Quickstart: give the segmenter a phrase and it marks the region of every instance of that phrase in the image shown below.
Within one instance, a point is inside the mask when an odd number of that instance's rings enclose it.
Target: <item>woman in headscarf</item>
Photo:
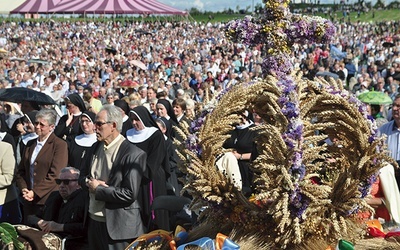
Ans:
[[[61,117],[54,131],[55,135],[67,141],[67,142],[73,139],[77,135],[83,133],[79,123],[79,119],[82,113],[86,108],[85,104],[82,98],[76,93],[72,94],[68,95],[65,99],[67,110],[67,114]]]
[[[21,119],[21,122],[16,125],[16,129],[20,134],[19,136],[15,137],[16,145],[16,153],[17,165],[20,162],[25,150],[26,146],[29,141],[37,138],[38,136],[35,132],[34,121],[35,123],[35,117],[38,111],[35,110],[24,114],[26,115]]]
[[[257,151],[255,142],[256,132],[250,129],[255,126],[253,122],[249,119],[249,113],[250,112],[246,111],[241,114],[241,120],[240,124],[237,124],[235,129],[231,132],[231,136],[224,142],[223,147],[227,149],[232,149],[232,152],[236,159],[237,159],[241,176],[242,188],[242,192],[247,196],[251,194],[253,183],[253,173],[251,169],[250,170],[251,161],[257,157]]]
[[[165,164],[169,164],[169,169],[170,175],[169,173],[168,183],[172,185],[173,191],[176,196],[180,196],[180,191],[182,187],[178,183],[177,173],[178,171],[178,162],[177,164],[178,157],[175,151],[176,148],[171,139],[169,138],[165,135],[167,131],[168,123],[170,123],[166,118],[162,117],[163,118],[158,118],[157,117],[156,122],[159,127],[159,128],[164,135],[166,150],[167,155],[166,160],[169,161]]]
[[[168,125],[167,130],[166,136],[168,136],[170,138],[175,137],[174,135],[173,126],[178,126],[178,122],[179,123],[174,112],[173,108],[171,104],[168,100],[164,99],[159,99],[156,106],[157,110],[157,116],[160,117],[158,118],[163,117],[170,121],[170,123],[165,125]]]
[[[145,191],[144,196],[142,199],[144,202],[143,206],[149,206],[155,197],[167,194],[166,181],[169,176],[169,164],[165,164],[165,158],[167,157],[164,136],[162,132],[159,129],[157,124],[151,116],[148,110],[143,106],[136,106],[130,113],[130,117],[132,121],[133,128],[127,131],[127,139],[132,143],[147,153],[147,166],[150,183],[143,185]],[[159,229],[169,230],[169,216],[167,211],[155,211],[155,218],[154,223]],[[146,216],[150,214],[149,207],[143,207]],[[148,202],[144,201],[148,198]],[[149,221],[151,219],[145,218]]]
[[[130,113],[129,105],[126,101],[122,100],[115,100],[114,103],[114,105],[122,109],[123,113],[123,124],[121,133],[125,138],[126,136],[126,132],[130,129],[132,128],[132,122],[129,118],[129,111]]]
[[[88,111],[84,111],[79,119],[79,123],[83,132],[83,133],[74,137],[68,144],[68,165],[78,169],[82,169],[82,165],[86,160],[88,156],[88,151],[97,140],[95,130],[94,119],[95,121],[95,113]]]

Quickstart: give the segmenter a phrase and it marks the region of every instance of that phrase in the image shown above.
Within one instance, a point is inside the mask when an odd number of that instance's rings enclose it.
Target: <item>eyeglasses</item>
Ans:
[[[93,123],[98,127],[100,127],[106,124],[108,124],[113,123],[109,121],[107,122],[96,121],[96,122]]]
[[[50,125],[46,125],[40,122],[35,122],[34,124],[35,126],[39,125],[41,127],[45,127]]]
[[[70,181],[78,181],[78,179],[57,179],[55,180],[57,185],[60,185],[62,183],[65,185],[69,185]]]

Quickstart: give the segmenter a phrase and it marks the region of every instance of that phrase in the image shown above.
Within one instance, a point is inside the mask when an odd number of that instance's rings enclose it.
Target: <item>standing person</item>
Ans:
[[[68,142],[68,165],[76,168],[80,170],[85,162],[86,164],[86,160],[89,154],[89,150],[92,146],[97,140],[95,130],[94,119],[95,121],[95,113],[88,111],[84,111],[79,119],[79,123],[83,132],[82,134],[75,136],[72,140]]]
[[[165,164],[169,164],[169,174],[168,183],[170,183],[176,196],[179,196],[182,187],[178,183],[178,176],[177,171],[179,173],[177,160],[179,159],[176,152],[176,148],[171,139],[169,138],[165,135],[167,131],[167,125],[169,122],[166,118],[162,117],[163,118],[158,118],[157,117],[156,122],[164,136],[167,156],[165,160],[169,161]]]
[[[392,106],[392,120],[382,125],[378,130],[380,134],[384,134],[387,136],[386,141],[390,155],[398,163],[400,163],[400,139],[399,141],[400,134],[400,130],[398,129],[400,126],[400,95],[397,95],[394,99]],[[400,173],[398,169],[395,169],[396,180],[398,187],[400,184]]]
[[[149,173],[149,177],[151,182],[146,189],[149,193],[150,200],[146,204],[151,204],[151,197],[155,197],[167,194],[166,181],[169,174],[169,166],[165,164],[165,157],[167,157],[164,135],[159,129],[158,125],[151,116],[148,110],[142,106],[137,106],[132,110],[130,115],[133,124],[133,128],[127,131],[127,140],[140,148],[147,153],[147,165]],[[155,223],[158,228],[166,230],[169,230],[169,219],[168,214],[164,211],[155,211]],[[148,214],[148,208],[143,208],[147,213]]]
[[[21,222],[21,216],[20,212],[17,192],[13,181],[15,176],[15,170],[16,164],[13,149],[11,144],[4,142],[0,141],[0,222],[7,222],[12,224],[16,224]]]
[[[397,95],[394,99],[392,106],[392,120],[379,127],[379,131],[381,134],[385,134],[387,136],[386,141],[390,153],[392,158],[398,162],[400,162],[400,130],[397,128],[400,128],[400,95]]]
[[[102,105],[103,105],[101,101],[97,99],[93,96],[93,90],[91,87],[87,87],[83,92],[83,99],[89,103],[90,107],[92,107],[93,112],[96,113],[101,109]]]
[[[29,141],[37,138],[38,137],[35,131],[34,123],[36,115],[38,111],[32,111],[25,114],[23,119],[20,119],[22,123],[18,123],[15,130],[19,131],[20,135],[20,136],[15,137],[16,145],[16,153],[17,165],[19,164],[23,156],[26,146]]]
[[[79,124],[79,119],[82,113],[86,108],[85,104],[83,100],[78,94],[74,93],[66,97],[65,101],[67,109],[67,114],[61,117],[56,128],[55,127],[54,134],[57,136],[67,141],[69,141],[77,135],[83,133]]]
[[[113,105],[104,105],[97,115],[95,121],[97,141],[100,141],[93,146],[93,155],[88,161],[87,168],[83,168],[80,182],[81,186],[89,190],[89,209],[88,240],[90,249],[125,249],[132,240],[145,232],[140,213],[140,204],[138,198],[140,186],[143,175],[146,171],[146,155],[142,150],[128,142],[120,133],[122,126],[122,115],[119,109]]]
[[[37,113],[35,120],[35,129],[38,139],[29,141],[19,165],[16,179],[17,185],[22,194],[23,200],[23,208],[24,220],[26,220],[28,215],[35,214],[43,207],[50,193],[58,189],[55,180],[59,175],[61,169],[67,166],[68,160],[68,151],[66,142],[60,139],[52,133],[54,129],[57,115],[54,110],[44,109]]]
[[[172,103],[174,113],[177,119],[178,123],[185,122],[186,122],[189,126],[191,121],[187,118],[185,114],[186,110],[186,102],[185,100],[181,98],[176,98]]]
[[[130,112],[128,103],[124,100],[115,100],[114,103],[114,105],[120,108],[121,108],[123,117],[123,124],[122,128],[121,133],[125,138],[126,136],[126,132],[130,129],[132,128],[132,122],[129,118],[129,112]]]
[[[157,108],[157,114],[158,118],[163,117],[170,121],[170,123],[165,125],[167,125],[168,126],[166,135],[170,138],[175,137],[175,134],[173,130],[173,126],[178,126],[178,121],[173,108],[171,104],[168,100],[164,99],[159,99],[156,106]]]

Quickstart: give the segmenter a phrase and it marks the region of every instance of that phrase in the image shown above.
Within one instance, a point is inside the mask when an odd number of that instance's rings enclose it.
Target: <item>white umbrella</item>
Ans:
[[[142,62],[138,60],[132,60],[131,59],[130,64],[135,66],[143,70],[147,70],[147,69],[146,65]]]

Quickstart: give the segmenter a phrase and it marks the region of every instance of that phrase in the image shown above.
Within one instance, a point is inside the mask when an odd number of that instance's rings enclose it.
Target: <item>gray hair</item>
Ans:
[[[57,117],[57,114],[55,110],[51,109],[42,109],[36,114],[35,119],[41,118],[47,121],[49,125],[55,125]]]
[[[118,107],[114,105],[106,104],[107,105],[103,105],[102,109],[99,112],[105,111],[107,116],[107,118],[106,122],[115,122],[116,124],[116,129],[120,132],[121,132],[123,123],[123,117],[121,112],[119,108],[118,110]]]
[[[69,166],[68,167],[64,167],[61,171],[60,173],[64,173],[68,172],[73,174],[76,175],[77,180],[78,179],[80,175],[80,170],[76,168]]]

